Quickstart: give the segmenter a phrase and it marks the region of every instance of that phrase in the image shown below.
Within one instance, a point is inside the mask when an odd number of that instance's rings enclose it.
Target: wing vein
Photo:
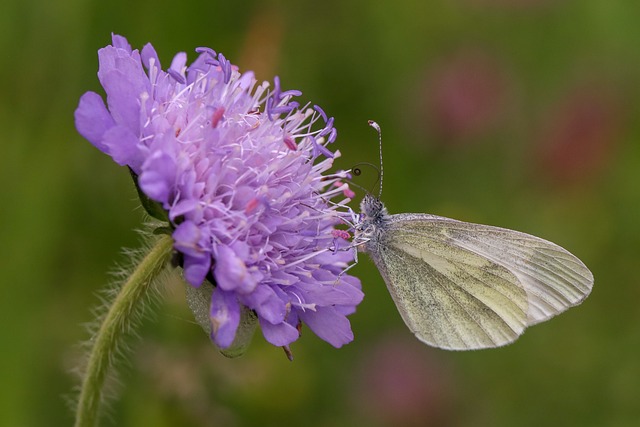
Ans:
[[[502,325],[506,325],[517,337],[519,334],[493,307],[487,304],[475,294],[471,292],[449,277],[439,272],[428,263],[411,255],[405,254],[423,262],[428,266],[432,273],[432,277],[437,280],[440,287],[447,295],[466,315],[467,318],[482,331],[489,341],[495,345],[499,344],[498,343],[484,325],[463,303],[455,293],[451,292],[451,288],[455,288],[475,301],[479,305],[491,311]],[[466,274],[493,291],[503,296],[506,300],[511,302],[509,297],[498,289],[492,286],[489,281],[469,272],[475,270],[468,270]],[[474,345],[465,340],[458,328],[453,327],[462,342],[469,346]],[[483,270],[483,273],[488,274],[498,279],[503,279],[494,272]],[[451,325],[456,326],[458,322],[452,322],[449,316],[444,312],[445,316]],[[400,263],[404,262],[402,258],[397,253],[392,252],[394,256],[398,259]],[[464,278],[460,278],[460,282],[465,282]],[[433,299],[433,292],[431,294]]]

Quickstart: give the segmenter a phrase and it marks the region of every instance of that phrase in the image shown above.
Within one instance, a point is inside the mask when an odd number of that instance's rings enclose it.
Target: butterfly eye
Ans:
[[[352,171],[352,173],[356,176],[360,176],[362,172],[360,168],[354,168]]]

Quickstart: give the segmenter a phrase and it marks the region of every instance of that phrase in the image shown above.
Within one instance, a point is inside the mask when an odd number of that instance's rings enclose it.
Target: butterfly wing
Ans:
[[[401,214],[391,216],[378,243],[367,248],[383,275],[394,300],[405,322],[418,338],[428,344],[445,349],[466,350],[501,346],[514,341],[528,326],[548,319],[585,299],[593,284],[593,276],[580,260],[559,246],[531,235],[501,228],[462,222],[432,215]]]

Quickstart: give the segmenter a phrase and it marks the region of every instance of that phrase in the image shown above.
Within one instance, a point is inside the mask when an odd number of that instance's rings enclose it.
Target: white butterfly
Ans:
[[[502,346],[516,340],[528,326],[547,320],[573,306],[580,304],[590,294],[593,284],[593,274],[579,259],[558,245],[534,236],[502,228],[463,222],[428,214],[405,214],[389,215],[381,200],[367,194],[361,204],[361,214],[355,226],[354,242],[362,250],[370,255],[382,275],[404,321],[417,338],[430,345],[448,350],[467,350]]]

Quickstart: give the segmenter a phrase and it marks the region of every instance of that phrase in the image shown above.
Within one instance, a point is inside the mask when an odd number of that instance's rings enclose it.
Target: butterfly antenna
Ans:
[[[377,131],[379,139],[379,144],[380,166],[380,182],[378,199],[380,199],[382,194],[383,182],[383,167],[382,144],[381,127],[374,121],[369,119],[368,124]]]
[[[373,187],[379,183],[380,169],[376,166],[368,162],[361,162],[352,166],[350,170],[353,175],[358,176],[362,175],[362,170],[359,166],[363,165],[368,166],[376,170],[378,177],[376,181],[373,185]],[[350,184],[362,190],[367,194],[371,194],[373,192],[368,189],[352,181],[351,180]]]

